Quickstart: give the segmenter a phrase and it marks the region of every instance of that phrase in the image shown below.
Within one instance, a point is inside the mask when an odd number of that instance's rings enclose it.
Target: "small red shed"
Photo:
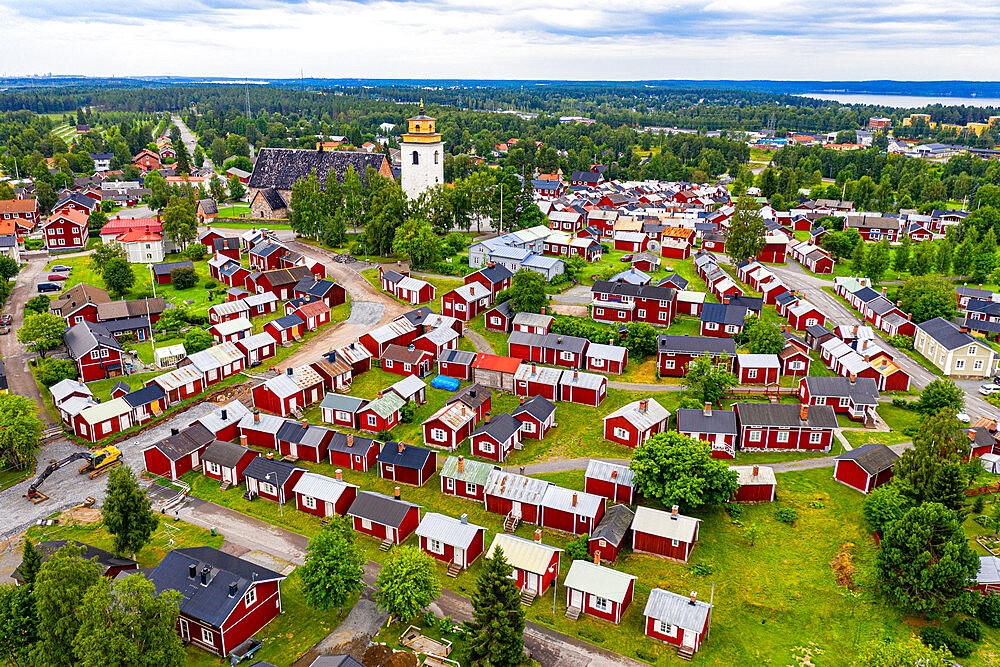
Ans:
[[[583,560],[577,560],[572,563],[564,581],[568,611],[575,610],[616,624],[620,623],[623,614],[633,599],[635,582],[639,577]]]
[[[836,457],[834,472],[834,479],[866,494],[891,480],[893,476],[893,466],[900,456],[886,446],[878,443],[868,443]]]
[[[485,548],[485,528],[468,522],[467,514],[462,514],[459,519],[436,513],[426,513],[415,531],[419,539],[420,549],[437,559],[449,564],[449,573],[466,569],[482,554]]]

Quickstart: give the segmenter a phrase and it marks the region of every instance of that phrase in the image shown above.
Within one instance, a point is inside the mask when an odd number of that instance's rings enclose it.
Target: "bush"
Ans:
[[[647,663],[655,663],[660,658],[659,654],[644,646],[640,646],[636,648],[636,656]]]
[[[458,233],[453,232],[448,234],[445,240],[445,244],[452,255],[457,254],[464,250],[466,247],[465,237]]]
[[[992,523],[992,518],[987,515],[978,515],[973,518],[973,521],[983,528],[989,527]]]
[[[185,336],[184,346],[189,355],[209,348],[214,345],[214,339],[211,333],[203,329],[195,328],[188,331]]]
[[[975,642],[979,642],[982,637],[982,627],[979,622],[972,618],[964,618],[956,626],[956,633],[962,637]]]
[[[1000,595],[994,594],[988,594],[982,598],[977,611],[977,615],[980,620],[987,625],[994,628],[1000,628]]]
[[[35,374],[39,382],[46,387],[50,387],[64,379],[77,379],[77,368],[75,363],[68,359],[58,359],[50,357],[37,359]]]
[[[730,518],[735,520],[741,517],[743,513],[743,506],[739,504],[730,502],[725,504],[724,507],[726,512]]]
[[[978,496],[976,496],[972,504],[972,511],[976,514],[980,514],[984,511],[985,507],[985,498],[982,494]],[[981,466],[977,466],[977,467],[981,469]]]
[[[590,560],[589,547],[589,534],[584,534],[579,537],[567,543],[565,549],[566,556],[569,562],[576,560]]]
[[[897,334],[888,338],[888,342],[895,347],[901,349],[913,350],[914,339],[913,337]]]
[[[795,509],[788,507],[781,507],[775,513],[775,519],[788,525],[794,525],[797,520],[797,513]]]
[[[711,575],[714,571],[714,565],[710,562],[705,563],[699,563],[693,564],[689,567],[693,575],[700,576],[706,576]]]
[[[190,267],[181,267],[171,271],[172,281],[177,290],[181,290],[188,289],[195,286],[198,281],[198,276],[195,270]]]
[[[899,398],[893,398],[892,401],[892,405],[895,407],[908,410],[913,410],[913,402],[905,399]]]
[[[50,303],[50,297],[44,294],[31,298],[25,305],[25,314],[34,313],[41,313],[48,312]]]
[[[217,287],[219,285],[214,280],[210,280],[205,283],[205,288],[208,289],[213,289]]]
[[[25,246],[26,250],[38,250],[44,248],[44,240],[40,239],[27,239],[25,242]]]
[[[183,254],[193,261],[200,261],[204,259],[207,254],[207,249],[205,245],[199,243],[195,243],[187,246]]]
[[[376,434],[376,440],[380,441],[384,443],[392,440],[391,433],[387,430],[383,429]]]
[[[400,409],[400,413],[401,419],[403,423],[412,423],[414,416],[414,408],[412,403],[407,403]]]

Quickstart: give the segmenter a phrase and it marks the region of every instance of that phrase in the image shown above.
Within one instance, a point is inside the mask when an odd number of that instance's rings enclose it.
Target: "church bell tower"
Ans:
[[[415,199],[424,191],[436,185],[444,182],[443,171],[444,154],[441,134],[436,132],[436,119],[425,115],[423,101],[421,98],[418,116],[407,119],[408,128],[401,141],[401,182],[402,190],[409,199]]]

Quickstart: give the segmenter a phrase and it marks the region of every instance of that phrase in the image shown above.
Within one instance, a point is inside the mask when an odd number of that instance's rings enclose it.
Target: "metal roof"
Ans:
[[[281,374],[265,381],[264,386],[276,396],[280,398],[285,398],[301,392],[302,388],[291,377],[286,374]]]
[[[278,485],[282,487],[296,470],[303,471],[305,470],[289,463],[276,459],[269,459],[263,456],[259,456],[253,459],[244,472],[245,477]]]
[[[96,404],[84,409],[80,413],[80,417],[89,424],[96,424],[120,415],[131,413],[132,408],[124,399],[119,397],[102,403]]]
[[[449,545],[467,549],[480,531],[485,531],[484,527],[441,514],[429,512],[425,514],[415,532],[418,536],[436,540]]]
[[[604,539],[617,547],[621,546],[634,520],[634,512],[625,504],[616,504],[609,507],[595,529],[590,539]]]
[[[688,597],[654,587],[650,592],[643,614],[648,617],[694,632],[700,632],[704,629],[713,605],[700,601],[691,602]]]
[[[367,399],[340,394],[330,392],[326,394],[320,405],[321,408],[351,412],[352,414],[356,412],[362,407],[368,403]]]
[[[605,503],[605,497],[579,491],[567,489],[552,484],[548,486],[542,498],[541,504],[545,507],[572,513],[580,516],[595,517],[600,509]]]
[[[540,505],[546,490],[552,483],[539,479],[525,476],[510,472],[499,470],[492,470],[489,475],[486,483],[485,494],[535,505]]]
[[[627,354],[627,348],[621,346],[606,344],[594,343],[590,343],[586,352],[586,357],[593,359],[604,359],[619,362],[625,361]]]
[[[406,401],[395,393],[383,393],[383,396],[373,400],[363,409],[371,410],[384,419],[388,418],[406,404]]]
[[[237,343],[248,350],[254,350],[263,348],[275,344],[274,337],[265,332],[255,334],[239,340]]]
[[[521,311],[514,316],[512,321],[514,325],[521,325],[535,327],[548,327],[555,318],[550,315],[545,315]]]
[[[982,584],[995,584],[1000,583],[1000,558],[993,556],[980,556],[980,566],[976,576],[977,583]]]
[[[287,420],[281,417],[267,413],[256,412],[256,414],[252,413],[245,414],[240,420],[239,425],[241,432],[245,429],[261,432],[276,434]]]
[[[211,326],[217,331],[220,336],[226,336],[241,332],[253,328],[250,320],[244,317],[240,317],[235,319],[224,321]]]
[[[580,388],[597,390],[606,384],[606,379],[604,376],[590,373],[579,372],[575,370],[564,370],[560,378],[559,385],[572,385]]]
[[[643,506],[638,506],[632,525],[633,530],[669,539],[676,539],[690,544],[694,541],[700,519],[685,516],[679,514],[675,516],[670,512],[662,511]]]
[[[488,418],[471,434],[474,436],[484,434],[488,435],[499,443],[503,443],[508,440],[521,429],[522,422],[508,413],[502,413],[492,418]]]
[[[608,462],[597,459],[590,459],[585,474],[585,478],[611,482],[625,486],[632,487],[634,475],[633,471],[626,465],[622,465]]]
[[[541,366],[537,366],[534,362],[530,364],[526,363],[519,367],[514,376],[515,381],[529,381],[554,386],[558,384],[562,376],[562,369]]]
[[[876,475],[881,472],[892,467],[900,457],[887,446],[877,443],[868,443],[838,456],[836,460],[852,460],[870,475]]]
[[[711,433],[734,434],[738,433],[735,411],[713,410],[707,415],[703,409],[682,409],[677,410],[677,427],[679,432],[686,433]]]
[[[654,399],[648,398],[631,402],[604,417],[604,421],[615,418],[622,417],[641,430],[646,430],[669,418],[671,414]],[[642,401],[648,401],[648,407],[644,413],[640,408]]]
[[[513,567],[528,572],[541,575],[546,572],[553,555],[564,550],[504,533],[497,533],[494,538],[486,554],[486,558],[492,558],[494,553],[498,548],[502,550],[505,560]]]
[[[357,486],[337,479],[311,472],[305,472],[294,485],[293,492],[335,504],[347,488],[358,488]]]
[[[952,350],[968,345],[974,345],[980,346],[983,345],[967,332],[962,332],[960,328],[951,321],[941,317],[937,317],[916,325],[918,329],[947,349]]]
[[[780,368],[780,361],[778,355],[774,354],[757,354],[741,353],[736,355],[737,362],[740,367],[763,368]]]
[[[581,591],[614,601],[619,604],[623,602],[632,584],[639,577],[583,560],[574,560],[564,580],[564,587]]]
[[[197,420],[215,434],[226,427],[241,422],[244,416],[251,413],[239,400],[234,400],[223,406],[217,408],[210,413]]]
[[[487,483],[490,473],[498,468],[494,464],[463,458],[461,462],[461,471],[459,471],[459,457],[449,456],[445,461],[439,473],[442,478],[452,478],[458,481],[471,483],[482,486]]]
[[[730,466],[730,470],[737,472],[738,476],[738,482],[740,486],[761,485],[777,485],[776,478],[772,468],[765,466]],[[755,467],[758,474],[754,475]]]
[[[51,387],[49,390],[53,397],[56,406],[67,397],[74,393],[81,393],[87,396],[92,396],[92,391],[86,385],[75,380],[66,378],[62,380]]]

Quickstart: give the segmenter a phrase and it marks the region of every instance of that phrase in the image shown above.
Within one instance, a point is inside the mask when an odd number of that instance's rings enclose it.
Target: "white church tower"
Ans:
[[[444,154],[441,134],[437,133],[435,127],[436,119],[425,115],[423,102],[421,98],[418,116],[407,119],[408,129],[402,136],[401,147],[401,182],[402,190],[408,198],[415,199],[427,189],[444,182],[443,171]]]

